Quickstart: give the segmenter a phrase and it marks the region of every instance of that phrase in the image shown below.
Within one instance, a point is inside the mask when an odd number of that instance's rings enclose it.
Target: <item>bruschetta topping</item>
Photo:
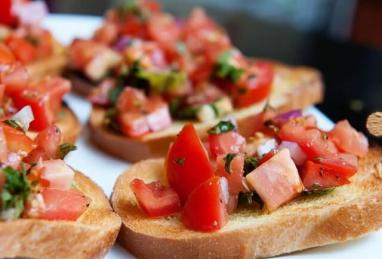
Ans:
[[[317,127],[315,118],[310,115],[304,117],[300,111],[292,111],[287,113],[270,117],[263,121],[262,132],[256,133],[255,142],[259,142],[259,138],[265,139],[255,148],[247,148],[253,140],[249,139],[248,143],[235,129],[234,123],[227,121],[222,121],[209,131],[207,142],[204,146],[192,124],[186,124],[170,147],[165,162],[168,184],[166,191],[170,190],[178,195],[181,202],[180,212],[182,222],[189,228],[200,231],[214,231],[222,228],[227,221],[226,213],[232,213],[245,204],[253,208],[263,208],[263,212],[270,213],[304,193],[308,195],[317,192],[324,193],[333,188],[350,183],[353,175],[358,171],[358,156],[364,155],[368,148],[367,142],[359,132],[343,121],[338,123],[333,130],[326,132]],[[344,130],[353,137],[350,145],[355,148],[344,150],[344,137],[338,135],[338,129]],[[135,193],[140,207],[146,212],[148,216],[153,217],[146,209],[139,194]],[[164,212],[162,216],[170,215]],[[269,130],[271,124],[273,129]]]

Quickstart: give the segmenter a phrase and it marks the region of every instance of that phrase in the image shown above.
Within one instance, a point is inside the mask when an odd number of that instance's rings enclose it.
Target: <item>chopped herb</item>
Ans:
[[[213,74],[217,78],[230,80],[232,83],[236,83],[244,72],[244,70],[240,68],[237,68],[229,63],[230,58],[231,60],[232,53],[229,51],[224,51],[218,58]]]
[[[17,121],[12,119],[7,119],[9,120],[5,120],[4,122],[13,128],[15,128],[15,129],[23,131],[23,129]]]
[[[195,119],[199,109],[199,107],[191,106],[189,107],[187,107],[180,110],[176,113],[176,117],[180,119]]]
[[[258,158],[254,157],[246,157],[244,161],[244,176],[245,176],[251,172],[257,167],[258,163]]]
[[[210,134],[220,134],[228,132],[234,130],[235,128],[234,124],[230,121],[221,121],[207,132]]]
[[[5,167],[2,171],[6,179],[5,184],[1,192],[1,219],[7,220],[19,218],[21,214],[24,209],[24,205],[27,200],[31,190],[30,185],[26,177],[26,173],[25,169],[17,170],[10,167]]]
[[[328,194],[334,191],[335,188],[322,188],[321,185],[317,184],[313,184],[310,190],[305,190],[303,193],[303,194],[311,196],[312,195],[316,196],[320,196]]]
[[[113,88],[109,91],[109,99],[112,104],[115,104],[117,101],[119,96],[123,90],[125,88],[122,86],[118,86]]]
[[[183,166],[185,162],[185,158],[178,158],[175,160],[176,164],[177,164],[181,166]]]
[[[235,158],[236,154],[232,153],[229,153],[223,158],[225,162],[225,171],[229,174],[231,174],[231,163],[234,158]]]
[[[69,152],[70,154],[70,152],[75,150],[78,148],[75,145],[67,143],[66,143],[59,145],[59,157],[62,159],[64,159]]]
[[[177,113],[181,105],[181,99],[179,98],[173,98],[169,103],[169,108],[171,115],[175,116]]]
[[[260,205],[261,206],[263,206],[263,202],[259,196],[256,192],[250,192],[242,193],[243,192],[239,193],[238,202],[238,204],[243,205],[252,205],[256,203]]]

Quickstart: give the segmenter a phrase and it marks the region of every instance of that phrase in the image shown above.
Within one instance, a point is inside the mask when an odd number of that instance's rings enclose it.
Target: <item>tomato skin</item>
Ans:
[[[327,133],[323,132],[316,128],[305,128],[304,121],[298,120],[291,120],[289,121],[281,127],[278,133],[278,137],[282,140],[291,141],[296,143],[302,148],[309,159],[314,159],[320,156],[329,156],[338,154],[338,151],[334,143],[327,138]]]
[[[271,91],[274,74],[273,69],[273,65],[268,62],[256,62],[252,67],[248,73],[246,80],[242,83],[240,82],[238,88],[237,86],[234,92],[234,101],[236,106],[240,108],[249,106],[264,99],[269,95]]]
[[[210,149],[211,155],[215,158],[219,155],[224,155],[230,153],[235,153],[243,152],[245,147],[246,142],[245,138],[241,136],[238,132],[234,131],[230,131],[225,133],[217,134],[209,134],[208,137],[208,141]]]
[[[174,19],[171,15],[162,13],[156,13],[158,14],[153,14],[150,18],[148,22],[147,28],[149,37],[153,40],[157,42],[165,51],[170,51],[176,47],[176,43],[180,35],[180,31]]]
[[[11,51],[7,46],[1,43],[0,44],[0,64],[10,64],[16,61],[14,54]]]
[[[333,141],[340,150],[356,155],[360,157],[364,157],[368,151],[368,140],[361,132],[357,132],[350,124],[346,119],[341,121],[337,122],[333,130],[331,130],[328,134],[330,140]]]
[[[195,188],[190,194],[184,206],[182,213],[182,221],[188,228],[199,231],[209,232],[218,230],[226,224],[227,220],[227,213],[226,208],[223,202],[222,194],[219,177],[212,177]]]
[[[13,15],[11,10],[12,8],[12,6],[13,0],[1,0],[0,5],[0,24],[3,24],[11,26],[15,24],[17,22],[17,18]]]
[[[24,64],[28,64],[36,60],[38,56],[37,49],[30,43],[24,39],[16,36],[14,35],[10,35],[10,36],[6,38],[5,42],[9,47],[12,51],[16,57],[16,59],[23,63]]]
[[[61,143],[62,139],[62,135],[60,129],[55,125],[51,125],[39,133],[35,140],[35,142],[39,148],[41,148],[46,154],[46,156],[50,159],[58,158],[59,146]]]
[[[158,181],[146,184],[140,179],[134,179],[130,184],[131,189],[132,189],[137,200],[139,205],[146,214],[150,217],[163,217],[171,215],[179,211],[180,209],[180,202],[178,194],[173,190],[169,187],[165,187]]]
[[[121,93],[118,98],[117,101],[116,106],[119,112],[136,112],[140,111],[143,107],[146,101],[146,99],[145,94],[141,91],[132,87],[126,87]]]
[[[28,73],[24,67],[20,64],[16,63],[9,65],[5,71],[0,72],[0,80],[5,86],[5,95],[10,95],[11,97],[13,93],[20,91],[28,85],[29,81],[29,77]]]
[[[325,157],[321,156],[313,161],[318,164],[323,168],[329,171],[332,171],[344,178],[349,178],[354,175],[357,171],[358,165],[358,160],[356,156],[350,154],[346,154],[346,153],[343,154],[339,153],[341,154]]]
[[[25,134],[23,131],[16,129],[1,122],[0,126],[3,130],[6,140],[7,148],[9,152],[20,153],[28,154],[31,150],[33,150],[35,146],[34,141],[27,136]]]
[[[278,151],[274,149],[270,151],[263,156],[259,161],[259,165],[264,163],[266,162],[274,156],[277,152]]]
[[[217,158],[217,162],[216,175],[219,176],[227,178],[229,187],[229,193],[232,195],[237,195],[239,192],[244,191],[243,181],[244,165],[244,154],[239,153],[232,160],[230,164],[230,172],[225,171],[225,162],[224,157],[226,156],[218,156]]]
[[[75,221],[84,213],[88,206],[89,202],[87,198],[79,191],[73,189],[67,190],[54,189],[50,188],[45,188],[47,189],[42,189],[41,194],[42,194],[45,206],[45,210],[40,213],[38,217],[39,219],[50,220],[64,220]]]
[[[169,183],[172,188],[179,194],[182,204],[186,202],[187,198],[192,191],[198,186],[214,175],[212,167],[209,161],[208,155],[195,129],[192,124],[186,124],[176,138],[174,142],[170,147],[166,157],[165,166]]]
[[[332,170],[329,170],[321,165],[311,161],[307,161],[304,166],[301,172],[301,178],[306,189],[310,190],[318,188],[318,189],[322,189],[340,186],[350,183],[348,179],[343,176],[342,174]]]

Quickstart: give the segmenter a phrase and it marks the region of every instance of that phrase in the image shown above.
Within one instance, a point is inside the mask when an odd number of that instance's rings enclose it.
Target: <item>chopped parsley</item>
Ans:
[[[69,152],[70,154],[70,152],[75,150],[78,148],[75,145],[67,143],[64,143],[59,146],[59,155],[60,159],[64,159]]]
[[[185,162],[185,158],[177,158],[175,161],[175,163],[181,166],[183,166]]]
[[[244,176],[245,176],[251,172],[257,167],[258,163],[258,158],[254,157],[246,157],[244,163]]]
[[[230,121],[221,121],[207,132],[210,134],[220,134],[228,132],[234,130],[235,128],[234,124]]]
[[[334,191],[335,188],[323,188],[321,185],[317,184],[313,184],[310,190],[305,190],[303,193],[303,194],[311,196],[312,195],[316,196],[320,196],[328,194]]]
[[[232,83],[236,83],[244,72],[244,70],[240,68],[237,68],[229,63],[229,61],[232,57],[232,53],[229,51],[225,51],[219,56],[216,64],[214,69],[213,76],[220,79],[226,79],[232,82]]]
[[[25,203],[27,200],[31,191],[30,185],[26,177],[26,173],[25,169],[17,170],[10,167],[7,167],[1,170],[4,175],[6,180],[4,187],[1,192],[1,219],[7,220],[19,218],[24,208]]]
[[[225,162],[225,171],[229,174],[231,174],[231,163],[234,158],[235,158],[236,154],[232,153],[229,153],[223,158]]]

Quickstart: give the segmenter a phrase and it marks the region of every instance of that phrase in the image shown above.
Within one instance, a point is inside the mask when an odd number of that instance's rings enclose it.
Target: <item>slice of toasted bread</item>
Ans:
[[[147,182],[158,180],[167,185],[163,160],[147,160],[136,164],[131,167],[117,179],[112,196],[112,205],[117,214],[121,216],[123,224],[119,239],[121,244],[139,258],[248,258],[273,256],[319,246],[355,239],[382,227],[382,174],[380,165],[382,157],[382,149],[375,148],[370,150],[366,158],[361,160],[358,172],[352,179],[352,183],[335,189],[331,192],[320,196],[303,196],[289,203],[269,214],[264,213],[254,209],[241,209],[230,216],[228,224],[218,231],[210,233],[195,232],[184,227],[177,216],[158,219],[150,219],[140,210],[129,184],[134,178],[139,178]]]
[[[121,219],[113,212],[108,200],[100,187],[99,187],[87,177],[76,171],[75,180],[75,186],[91,199],[89,207],[77,221],[61,221],[63,220],[52,221],[33,219],[22,219],[6,222],[0,222],[0,258],[6,258],[20,257],[27,258],[102,258],[114,243],[121,225]]]
[[[66,66],[67,66],[68,60],[66,49],[57,42],[54,42],[54,48],[52,56],[35,62],[26,66],[26,68],[31,78],[36,79],[41,79],[47,76],[53,76],[60,75],[63,71]]]
[[[163,157],[166,153],[169,145],[174,139],[176,135],[185,123],[180,121],[175,121],[172,126],[164,130],[146,135],[139,139],[133,139],[116,133],[106,128],[103,122],[104,120],[105,110],[94,106],[89,121],[91,138],[99,147],[113,155],[131,162],[135,162],[143,159]],[[269,101],[270,105],[280,111],[286,111],[292,109],[303,108],[321,101],[323,96],[323,86],[320,74],[317,70],[304,67],[298,67],[294,68],[279,64],[275,65],[275,77],[271,95]],[[239,132],[245,136],[248,136],[246,124],[250,126],[256,115],[262,111],[267,101],[262,102],[243,109],[236,109],[232,116],[237,120]],[[207,131],[220,120],[218,119],[208,122],[194,124],[199,134],[202,138],[206,137]]]

